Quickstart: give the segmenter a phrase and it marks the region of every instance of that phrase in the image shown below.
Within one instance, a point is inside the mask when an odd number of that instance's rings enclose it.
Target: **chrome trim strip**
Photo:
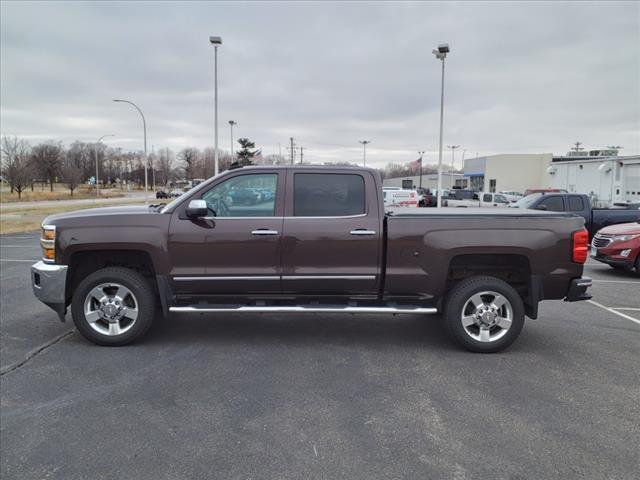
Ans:
[[[361,236],[371,236],[376,234],[376,231],[370,230],[356,230],[358,229],[350,231],[351,236],[352,235]]]
[[[278,231],[274,230],[263,230],[257,229],[259,230],[255,230],[251,231],[251,234],[257,236],[269,236],[278,235]]]
[[[199,276],[195,277],[173,277],[173,281],[222,281],[226,280],[233,281],[241,281],[246,280],[250,281],[257,280],[280,280],[280,276]]]
[[[281,312],[304,313],[308,312],[319,313],[376,313],[399,314],[433,314],[437,313],[437,309],[432,307],[410,307],[406,308],[386,307],[362,307],[346,306],[342,307],[302,306],[249,306],[227,307],[201,307],[203,308],[189,306],[179,307],[170,307],[170,312],[181,313],[197,313],[232,312]]]
[[[282,278],[284,280],[375,280],[377,276],[373,275],[299,275],[283,275]]]
[[[182,277],[173,277],[173,281],[220,281],[229,280],[233,281],[244,280],[250,281],[257,280],[340,280],[376,280],[376,275],[306,275],[302,276],[290,275],[285,275],[283,276],[204,276]]]

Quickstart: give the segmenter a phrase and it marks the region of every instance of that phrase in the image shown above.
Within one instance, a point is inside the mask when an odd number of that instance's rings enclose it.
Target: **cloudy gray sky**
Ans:
[[[94,141],[106,132],[117,135],[106,143],[126,149],[142,148],[140,119],[130,106],[111,102],[112,97],[126,98],[137,102],[147,115],[149,146],[178,150],[186,146],[203,147],[213,145],[212,69],[213,51],[207,36],[221,35],[224,43],[219,51],[220,147],[229,149],[229,119],[237,120],[236,135],[252,138],[265,153],[278,153],[292,135],[305,149],[305,161],[341,160],[358,162],[363,154],[358,139],[369,139],[368,160],[374,165],[415,160],[418,150],[427,150],[427,163],[436,162],[438,140],[440,67],[430,51],[440,42],[450,42],[452,52],[447,59],[445,103],[445,144],[461,144],[467,157],[495,153],[565,153],[577,139],[589,149],[622,144],[626,155],[640,152],[640,2],[585,2],[347,3],[277,2],[265,3],[73,2],[1,2],[1,106],[2,134],[23,136],[33,142],[52,139]]]

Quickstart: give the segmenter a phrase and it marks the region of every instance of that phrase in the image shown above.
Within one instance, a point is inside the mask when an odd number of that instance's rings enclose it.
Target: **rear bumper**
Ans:
[[[571,280],[570,287],[567,295],[564,300],[568,302],[572,302],[591,299],[592,295],[586,290],[592,286],[592,279],[587,277],[580,278],[576,278]]]
[[[31,281],[34,294],[39,300],[57,312],[63,322],[66,311],[66,280],[68,267],[64,265],[56,265],[48,264],[40,261],[31,266]]]

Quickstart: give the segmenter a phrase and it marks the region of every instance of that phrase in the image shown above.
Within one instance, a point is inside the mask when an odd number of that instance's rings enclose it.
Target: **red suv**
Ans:
[[[591,257],[597,260],[608,264],[614,268],[625,269],[630,270],[635,268],[637,273],[640,274],[640,222],[613,225],[603,228],[597,232],[592,241],[591,248]]]

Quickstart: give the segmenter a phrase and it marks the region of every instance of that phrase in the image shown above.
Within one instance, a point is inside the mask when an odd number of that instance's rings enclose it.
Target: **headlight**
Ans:
[[[56,229],[54,225],[42,225],[42,233],[40,242],[43,253],[42,258],[45,263],[55,263],[56,258],[55,255],[55,243]]]
[[[635,238],[640,237],[640,234],[630,234],[628,235],[614,235],[610,236],[612,242],[623,242],[631,240]]]

